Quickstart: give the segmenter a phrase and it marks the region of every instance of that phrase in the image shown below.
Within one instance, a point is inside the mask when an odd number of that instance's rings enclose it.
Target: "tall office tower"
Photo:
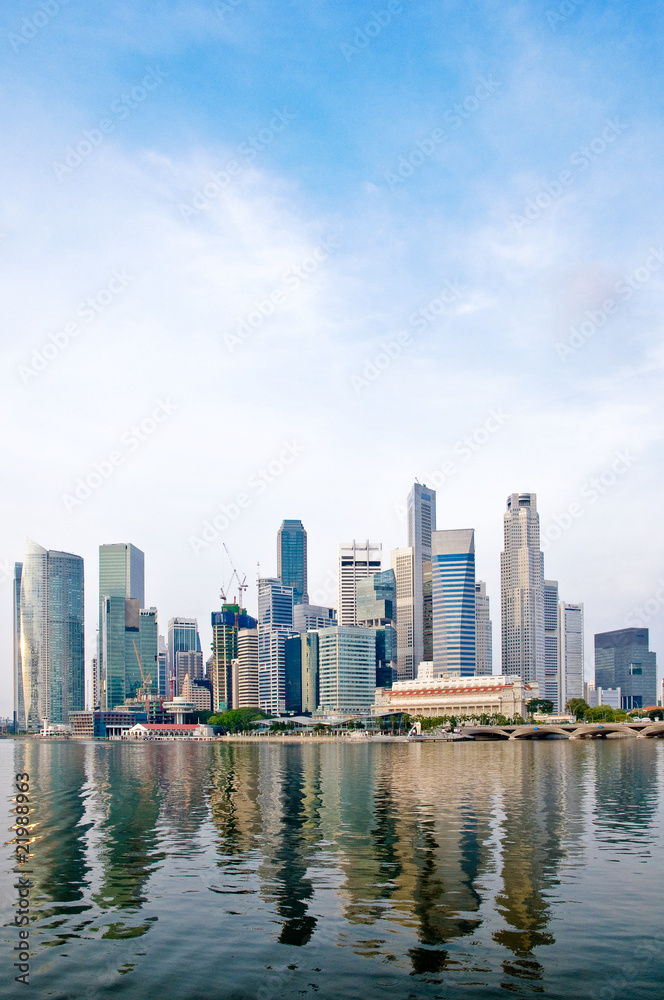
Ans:
[[[127,599],[123,601],[125,613],[124,630],[124,696],[123,701],[114,700],[119,696],[119,688],[110,707],[114,707],[127,701],[137,699],[148,690],[153,696],[158,690],[158,625],[156,608],[141,609],[138,599]],[[114,604],[119,599],[107,598],[107,607],[102,609],[102,622],[108,636],[108,619],[113,616]]]
[[[363,543],[343,543],[339,544],[338,611],[338,617],[339,625],[356,625],[355,607],[356,597],[356,584],[358,580],[368,577],[381,570],[382,562],[382,543],[373,543],[367,540]]]
[[[418,664],[415,663],[414,641],[415,625],[415,552],[412,546],[391,551],[391,567],[395,573],[396,585],[396,623],[397,645],[397,668],[398,680],[408,680],[416,677]]]
[[[457,673],[462,677],[475,675],[476,665],[476,613],[474,528],[432,532],[432,606],[433,628],[433,662],[434,676],[449,671]]]
[[[423,660],[430,663],[433,659],[433,627],[432,604],[432,563],[430,559],[423,562]]]
[[[182,692],[182,685],[185,676],[188,676],[192,684],[194,680],[203,678],[203,651],[195,650],[179,651],[175,653],[175,674],[177,681],[178,691]]]
[[[552,701],[555,713],[561,709],[560,699],[559,674],[559,632],[558,607],[559,603],[558,582],[550,580],[543,580],[544,633],[545,653],[545,680],[544,687],[540,693],[540,697]],[[583,666],[581,666],[581,683],[583,680]],[[584,697],[582,692],[578,697]]]
[[[347,714],[368,712],[374,699],[375,691],[375,630],[358,626],[340,627],[318,630],[319,688],[320,707],[323,712]]]
[[[197,619],[181,617],[174,617],[169,620],[167,632],[168,638],[169,682],[169,688],[172,684],[172,693],[169,689],[169,694],[175,696],[180,694],[177,684],[175,654],[180,651],[185,652],[192,650],[202,650],[198,630]]]
[[[91,658],[91,675],[92,681],[91,704],[91,710],[98,710],[100,707],[100,681],[99,660],[98,655]]]
[[[285,711],[300,716],[302,709],[302,682],[301,669],[302,665],[301,644],[301,635],[297,634],[286,639],[284,650],[285,676]]]
[[[167,698],[169,693],[168,688],[168,647],[164,636],[158,635],[158,693],[160,697]]]
[[[504,550],[501,559],[502,674],[508,676],[519,675],[524,683],[537,682],[542,692],[545,684],[544,604],[543,595],[543,557],[540,547],[539,517],[537,512],[536,493],[513,493],[507,500],[507,510],[504,516]]]
[[[293,627],[296,632],[304,632],[320,628],[337,626],[337,613],[336,609],[323,606],[313,605],[306,603],[302,603],[293,607]]]
[[[656,705],[657,692],[656,671],[656,653],[649,651],[649,630],[645,628],[626,628],[595,635],[595,686],[605,689],[620,687],[621,691],[621,707],[626,710]]]
[[[138,630],[140,608],[144,606],[144,553],[131,543],[101,544],[99,550],[99,646],[100,698],[101,708],[110,710],[123,703],[136,687],[135,681],[138,674],[138,687],[141,683],[132,644],[128,643]],[[128,600],[135,603],[131,606],[127,605]],[[129,671],[131,678],[127,683]]]
[[[414,594],[413,653],[415,668],[425,659],[425,618],[424,579],[425,565],[432,560],[432,532],[436,530],[436,492],[418,483],[414,483],[408,496],[407,505],[408,533],[408,546],[414,548],[415,560],[414,580],[415,590]]]
[[[276,714],[284,711],[286,703],[285,680],[285,641],[293,634],[293,588],[283,585],[278,578],[258,578],[258,633],[259,655],[259,707],[264,711]]]
[[[212,632],[212,664],[208,671],[208,679],[212,682],[213,704],[213,711],[224,711],[238,706],[232,705],[232,663],[238,656],[238,634],[240,629],[252,629],[256,627],[256,619],[249,615],[237,604],[223,603],[221,612],[213,612],[211,616]]]
[[[302,696],[302,713],[312,714],[316,711],[319,704],[319,680],[318,631],[310,631],[301,634],[301,674]]]
[[[13,682],[14,700],[13,723],[14,733],[18,732],[19,728],[25,729],[25,715],[21,659],[20,618],[20,601],[21,579],[23,564],[18,562],[14,565],[13,590]],[[19,720],[23,720],[23,724],[19,725]]]
[[[490,615],[490,602],[486,592],[486,583],[482,581],[476,581],[475,588],[475,594],[476,610],[475,614],[476,634],[476,675],[483,676],[492,675],[493,671],[492,648],[492,625]]]
[[[558,667],[557,699],[554,703],[554,711],[562,712],[570,698],[584,698],[584,611],[582,603],[574,603],[558,602],[558,639],[557,643]],[[550,695],[544,695],[551,700]]]
[[[391,687],[398,668],[397,651],[396,610],[396,575],[394,569],[385,571],[379,572],[363,580],[358,580],[356,588],[356,610],[357,624],[376,629],[376,687]]]
[[[15,565],[14,582],[14,672],[16,687],[14,698],[18,729],[36,731],[44,718],[54,723],[68,724],[70,712],[83,710],[85,702],[84,670],[84,566],[82,557],[68,553],[47,550],[28,539],[23,563]]]
[[[293,605],[308,604],[307,579],[307,533],[304,528],[301,520],[283,520],[278,532],[277,541],[277,575],[283,585],[293,589]]]
[[[258,658],[258,634],[257,627],[238,629],[237,640],[237,657],[238,671],[237,692],[238,700],[234,707],[259,707],[259,690],[258,677],[259,673]]]

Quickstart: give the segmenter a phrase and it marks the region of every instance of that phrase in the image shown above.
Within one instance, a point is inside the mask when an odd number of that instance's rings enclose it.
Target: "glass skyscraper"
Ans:
[[[432,557],[432,532],[436,530],[436,491],[418,483],[414,483],[407,499],[408,547],[412,547],[414,554],[413,669],[416,676],[419,663],[428,658],[425,654],[431,647],[431,636],[427,629],[427,608],[425,611],[425,572]]]
[[[174,617],[169,620],[167,629],[169,662],[169,679],[168,688],[173,685],[172,696],[179,696],[176,656],[177,652],[187,652],[193,650],[201,650],[200,638],[198,631],[197,619],[181,617]]]
[[[101,708],[110,710],[124,703],[128,697],[133,697],[142,685],[139,666],[134,647],[134,641],[140,653],[140,611],[144,604],[144,553],[131,543],[114,543],[99,546],[99,663],[101,690]],[[156,667],[151,661],[144,674],[151,673],[156,691]]]
[[[432,590],[433,654],[434,674],[451,671],[463,676],[474,676],[476,667],[476,596],[474,529],[461,529],[432,532]]]
[[[285,678],[285,640],[293,635],[293,588],[283,584],[279,578],[259,578],[258,583],[258,645],[259,667],[259,706],[264,711],[276,714],[285,711],[286,701]]]
[[[60,724],[68,724],[70,712],[83,710],[85,706],[84,675],[84,567],[82,558],[73,554],[47,550],[28,539],[23,563],[15,565],[14,586],[14,644],[15,707],[18,729],[37,730],[43,719]]]
[[[604,689],[620,687],[621,691],[621,708],[627,710],[657,705],[656,653],[649,651],[649,630],[645,628],[626,628],[595,635],[595,685]]]
[[[309,600],[307,589],[307,533],[304,528],[301,520],[283,520],[277,536],[277,575],[283,585],[293,589],[293,605],[308,604]]]
[[[520,676],[524,683],[538,682],[540,692],[545,692],[546,666],[544,610],[543,555],[540,549],[540,531],[536,493],[514,493],[507,498],[507,510],[504,516],[504,550],[501,556],[502,673],[506,676]]]

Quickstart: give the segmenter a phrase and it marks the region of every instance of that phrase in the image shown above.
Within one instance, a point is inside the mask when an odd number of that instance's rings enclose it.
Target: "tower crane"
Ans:
[[[146,704],[149,702],[151,689],[151,674],[145,675],[143,669],[141,660],[135,640],[132,640],[133,645],[142,681],[142,686],[140,690],[144,692]]]
[[[246,582],[246,573],[242,580],[234,564],[228,548],[224,541],[223,545],[233,571],[229,583],[229,588],[234,575],[237,580],[239,595],[239,605],[242,609],[244,605],[243,596],[243,591],[248,590],[248,585]],[[224,594],[222,589],[222,599],[225,600]]]

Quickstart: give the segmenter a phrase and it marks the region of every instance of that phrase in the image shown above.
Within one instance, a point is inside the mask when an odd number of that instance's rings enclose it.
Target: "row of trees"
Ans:
[[[626,722],[633,721],[638,718],[649,718],[653,720],[664,720],[664,708],[652,709],[646,713],[639,710],[633,710],[629,712],[606,705],[590,707],[584,699],[574,697],[567,702],[566,709],[569,713],[574,715],[577,721],[594,722]]]

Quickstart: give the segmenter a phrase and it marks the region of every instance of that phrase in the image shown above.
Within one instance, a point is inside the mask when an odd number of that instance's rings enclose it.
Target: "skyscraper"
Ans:
[[[208,671],[208,677],[212,685],[213,711],[225,711],[230,708],[239,707],[232,703],[232,667],[239,654],[238,643],[239,631],[256,629],[256,620],[236,604],[224,603],[220,612],[213,612],[211,616],[212,634],[212,663]]]
[[[14,583],[14,656],[15,700],[18,729],[37,730],[45,717],[52,723],[68,724],[70,712],[83,710],[85,706],[84,671],[84,572],[83,559],[73,554],[47,550],[28,539],[26,543],[24,562],[15,566]]]
[[[375,630],[356,626],[347,626],[318,630],[319,690],[320,707],[323,712],[349,714],[369,712],[375,693]]]
[[[477,676],[493,675],[492,649],[492,624],[490,616],[490,602],[486,592],[486,582],[476,580],[475,589],[476,611],[475,615],[476,629],[476,667],[475,672]]]
[[[397,644],[397,664],[398,680],[412,679],[416,676],[418,664],[415,663],[414,652],[415,617],[415,551],[412,546],[391,551],[391,566],[395,574],[396,584],[396,622]]]
[[[542,692],[545,688],[545,657],[543,579],[543,557],[540,547],[539,517],[537,512],[536,493],[513,493],[507,500],[507,510],[504,516],[504,550],[501,556],[502,673],[507,676],[519,675],[526,684],[536,680]]]
[[[356,583],[356,608],[357,624],[376,629],[376,687],[390,687],[398,672],[396,617],[397,610],[396,593],[397,588],[395,571],[389,568]]]
[[[304,528],[301,520],[283,520],[278,532],[277,541],[277,575],[283,585],[293,589],[293,605],[308,604],[307,579],[307,533]]]
[[[558,661],[558,683],[554,710],[562,712],[570,698],[584,698],[584,613],[583,604],[559,602],[558,609],[558,640],[557,645]],[[547,693],[544,697],[554,700]]]
[[[278,578],[259,578],[258,583],[258,644],[259,666],[259,707],[264,711],[277,714],[285,710],[286,701],[285,680],[285,642],[293,633],[293,589],[282,584]]]
[[[475,675],[476,659],[476,610],[474,529],[433,531],[432,540],[432,589],[433,653],[434,675],[453,670],[462,677]]]
[[[595,635],[595,685],[604,689],[620,687],[621,691],[621,707],[626,710],[656,705],[657,692],[656,673],[656,656],[654,652],[649,651],[649,630],[645,628],[626,628]]]
[[[432,532],[436,530],[436,492],[419,483],[414,483],[409,494],[407,502],[408,546],[414,549],[414,605],[413,628],[413,659],[415,669],[425,658],[425,614],[424,577],[425,564],[430,562],[432,557]]]
[[[237,651],[238,703],[232,707],[259,707],[259,691],[258,634],[257,627],[238,629],[237,644]]]
[[[551,701],[554,706],[554,712],[561,710],[560,701],[560,670],[559,657],[560,649],[558,581],[543,580],[543,589],[544,632],[545,654],[545,682],[541,697]],[[583,668],[581,664],[581,684],[583,680]],[[584,697],[582,692],[578,697]]]
[[[336,609],[325,606],[314,605],[305,603],[294,606],[293,613],[293,626],[295,631],[302,632],[320,628],[337,626],[337,613]]]
[[[99,659],[101,708],[109,710],[123,704],[127,697],[132,697],[141,685],[140,674],[132,643],[140,638],[140,610],[144,605],[144,553],[130,542],[99,545]]]
[[[186,652],[192,650],[201,650],[200,638],[198,631],[197,618],[174,617],[169,620],[167,630],[169,669],[169,685],[173,685],[173,697],[180,694],[177,685],[177,676],[175,656],[177,652]]]
[[[382,543],[373,543],[367,540],[363,543],[340,543],[339,548],[339,576],[338,585],[339,589],[338,616],[339,625],[356,625],[356,582],[369,576],[381,570],[382,560]]]

